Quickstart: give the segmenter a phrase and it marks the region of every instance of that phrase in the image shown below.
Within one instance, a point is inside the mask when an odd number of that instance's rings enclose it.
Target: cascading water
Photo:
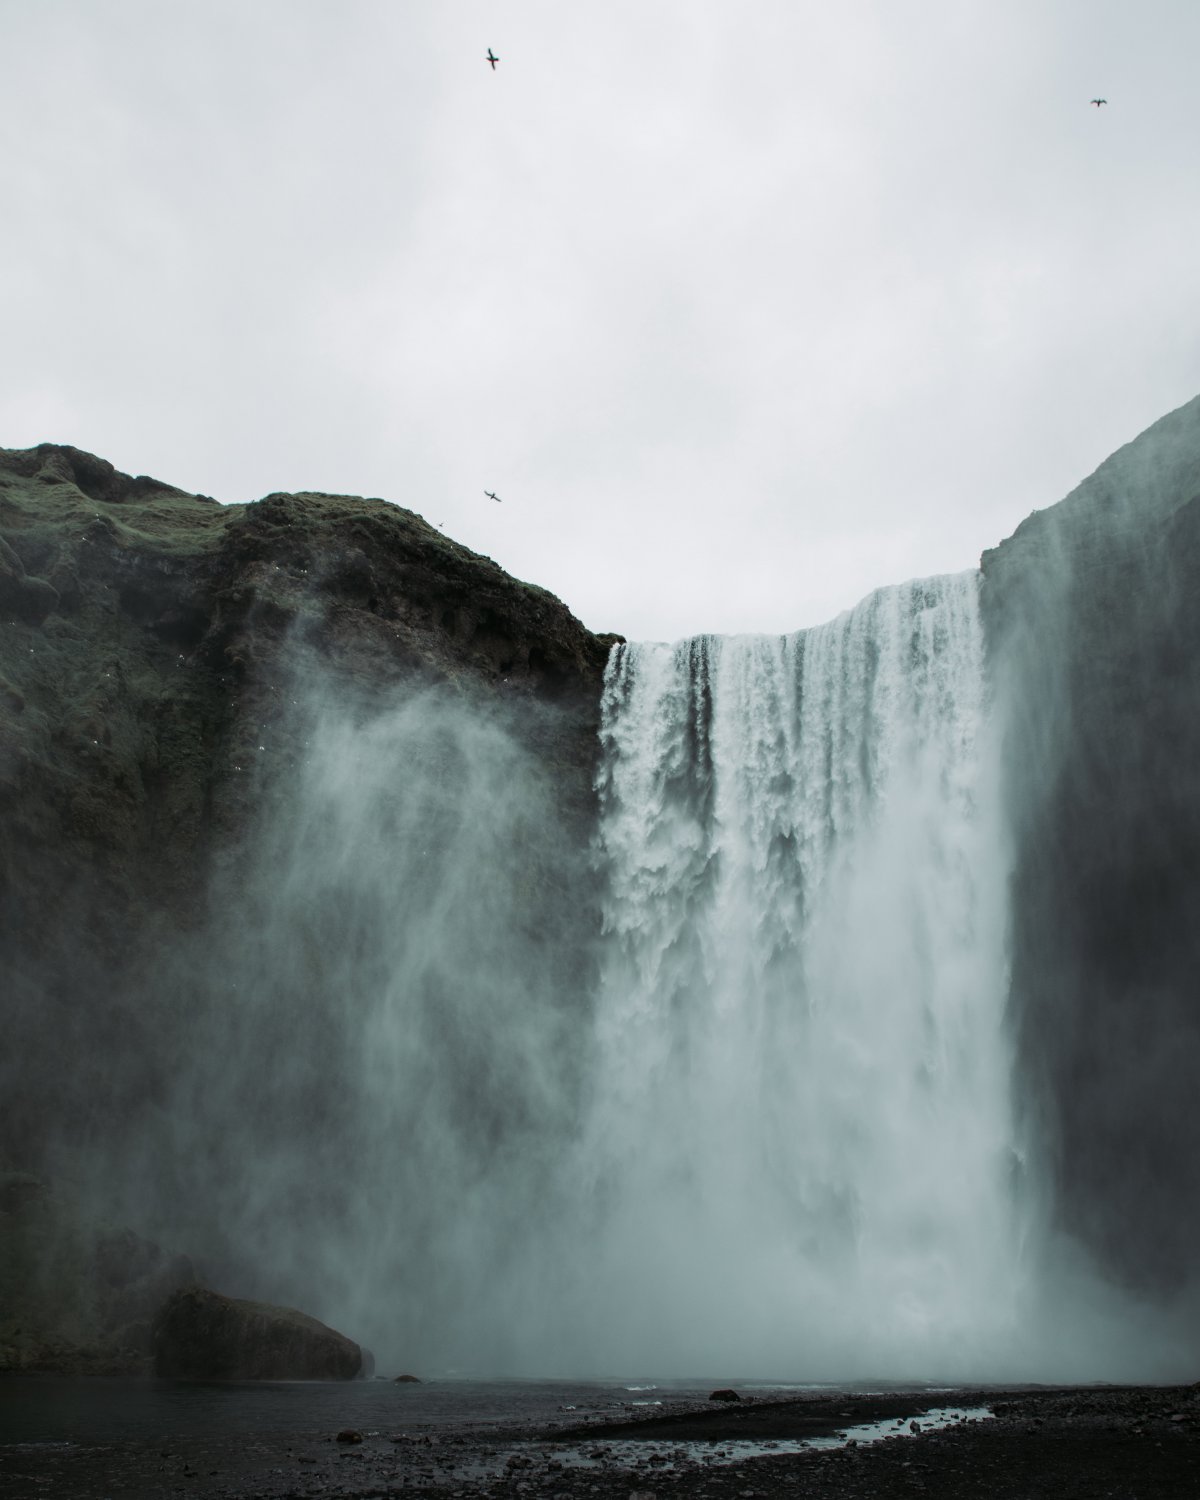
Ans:
[[[598,825],[591,857],[540,744],[554,744],[555,721],[527,702],[500,710],[450,690],[414,692],[354,713],[336,681],[297,671],[304,754],[264,777],[259,821],[213,889],[211,921],[152,978],[182,1019],[172,1076],[86,1166],[107,1201],[161,1243],[187,1245],[223,1291],[295,1304],[366,1341],[387,1368],[546,1376],[623,1375],[827,1380],[1096,1378],[1156,1374],[1170,1334],[1142,1323],[1047,1226],[1013,1106],[1006,959],[1009,852],[978,608],[978,577],[969,574],[884,589],[832,624],[795,635],[618,647],[609,663],[602,709]]]
[[[1008,1365],[1023,1317],[1022,1192],[1005,1022],[1005,864],[987,712],[975,573],[885,588],[831,624],[789,637],[699,638],[673,646],[627,645],[613,651],[603,700],[600,855],[607,877],[605,960],[597,1009],[597,1054],[578,1172],[595,1216],[588,1259],[601,1316],[591,1334],[594,1354],[620,1368],[781,1370],[813,1376],[955,1374]]]
[[[113,844],[94,885],[65,881],[56,931],[90,930],[80,957],[14,942],[9,1077],[32,1118],[15,1132],[80,1213],[187,1253],[217,1289],[297,1305],[370,1344],[387,1371],[812,1379],[1192,1380],[1200,1341],[1196,1119],[1200,717],[1197,713],[1199,399],[1118,453],[1055,511],[1035,514],[984,561],[985,573],[885,588],[832,624],[795,635],[618,647],[604,689],[598,803],[589,800],[588,674],[565,671],[554,703],[485,675],[498,646],[482,606],[472,642],[434,632],[446,675],[428,681],[352,623],[353,605],[321,582],[286,636],[269,610],[235,684],[211,675],[144,743],[158,747],[121,792],[125,832],[153,814],[176,870],[206,847],[193,826],[211,784],[215,861],[205,899],[181,913],[171,897],[121,960],[118,914],[150,916]],[[64,1211],[60,1246],[31,1219],[34,1298],[58,1307],[86,1256]],[[71,816],[41,853],[68,872],[92,826],[89,798],[54,751]],[[53,830],[34,802],[18,836]]]

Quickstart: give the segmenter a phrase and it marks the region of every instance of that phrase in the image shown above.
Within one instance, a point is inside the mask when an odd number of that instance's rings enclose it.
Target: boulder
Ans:
[[[361,1375],[364,1355],[357,1343],[296,1309],[227,1297],[200,1286],[181,1289],[168,1299],[156,1318],[153,1331],[155,1373],[161,1377],[219,1380],[349,1380]]]

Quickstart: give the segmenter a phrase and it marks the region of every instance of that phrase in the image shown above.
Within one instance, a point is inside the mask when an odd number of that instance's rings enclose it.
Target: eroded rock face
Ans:
[[[187,904],[201,887],[211,841],[235,831],[247,805],[233,770],[282,719],[279,686],[305,657],[366,703],[402,683],[440,684],[502,705],[524,700],[561,710],[528,719],[538,749],[564,775],[564,794],[588,801],[600,680],[612,638],[590,634],[552,594],[509,577],[497,565],[451,541],[417,515],[380,500],[314,494],[272,495],[251,505],[223,506],[144,477],[132,478],[80,450],[44,444],[32,450],[0,450],[0,819],[6,831],[0,874],[0,922],[41,929],[83,864],[94,864],[114,901],[139,899],[148,884],[156,907]],[[54,902],[46,908],[44,882],[54,877]]]
[[[1012,1009],[1018,1025],[1020,1080],[1059,1219],[1119,1281],[1161,1293],[1193,1284],[1200,1219],[1200,1118],[1194,1105],[1200,1061],[1200,654],[1200,406],[1200,399],[1170,414],[1113,456],[1061,504],[1030,517],[1011,538],[984,556],[984,602],[994,681],[1010,727],[1005,756],[1009,817],[1014,834],[1012,922]]]
[[[154,1369],[157,1376],[205,1380],[350,1380],[364,1374],[364,1354],[359,1346],[341,1334],[295,1309],[229,1298],[202,1287],[189,1287],[176,1292],[162,1307],[153,1328]]]
[[[46,1143],[47,1101],[64,1080],[59,1040],[70,1032],[77,1093],[108,1101],[114,1085],[103,1063],[116,1033],[134,1046],[145,1027],[144,985],[134,981],[162,950],[200,922],[214,857],[241,837],[263,795],[260,748],[270,738],[276,767],[296,762],[307,727],[291,709],[297,683],[321,674],[337,684],[350,712],[423,688],[477,701],[503,717],[553,777],[563,808],[583,826],[590,817],[599,692],[610,639],[587,632],[559,601],[446,538],[419,516],[383,501],[313,494],[278,495],[244,506],[223,506],[147,478],[124,475],[102,460],[68,447],[43,445],[31,450],[0,450],[0,934],[8,972],[9,1067],[2,1078],[13,1126],[3,1148],[14,1166],[35,1163]],[[137,1081],[142,1091],[158,1086],[152,1070]]]
[[[224,984],[221,957],[266,805],[281,804],[280,823],[307,752],[316,700],[357,723],[422,699],[469,707],[544,785],[558,848],[532,837],[519,888],[504,897],[528,945],[545,948],[544,970],[565,953],[580,972],[553,969],[565,1017],[585,987],[588,944],[599,918],[581,859],[590,831],[599,696],[610,639],[589,633],[558,600],[448,539],[417,515],[381,500],[315,494],[273,495],[250,505],[222,506],[65,446],[0,451],[0,951],[3,955],[5,1044],[0,1050],[0,1168],[58,1174],[62,1157],[111,1225],[140,1224],[139,1173],[129,1158],[163,1127],[210,1097],[222,1071],[183,1085],[200,1032],[226,1039],[242,1004],[234,972]],[[87,1252],[70,1249],[48,1303],[41,1296],[46,1277],[0,1242],[0,1285],[11,1285],[14,1326],[28,1328],[24,1306],[39,1308],[37,1337],[11,1343],[14,1364],[76,1369],[74,1350],[96,1349],[98,1359],[144,1359],[145,1308],[129,1314],[138,1350],[127,1351],[115,1324],[95,1322]],[[335,1045],[310,1073],[245,1058],[247,1072],[287,1078],[305,1123],[343,1124],[352,1090]],[[262,1047],[287,1049],[295,1033],[291,1005],[321,1016],[341,1003],[334,989],[306,996],[281,996],[279,1034]],[[217,1213],[210,1213],[218,1267],[245,1261]],[[93,1168],[106,1143],[129,1188],[124,1202]],[[151,1153],[165,1183],[184,1202],[169,1152]],[[164,1210],[151,1237],[182,1246]],[[224,893],[224,925],[214,917],[215,886]],[[577,851],[565,875],[556,848]],[[228,1109],[254,1111],[254,1096]]]

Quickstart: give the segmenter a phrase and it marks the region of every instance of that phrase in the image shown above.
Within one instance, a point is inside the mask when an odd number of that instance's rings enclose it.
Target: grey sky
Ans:
[[[380,495],[417,510],[457,539],[560,595],[588,625],[638,637],[795,628],[830,617],[876,585],[970,565],[1032,509],[1053,503],[1121,443],[1200,390],[1200,128],[1196,100],[1200,6],[1188,0],[868,0],[758,0],[748,7],[691,0],[513,0],[0,0],[0,335],[0,444],[69,441],[131,469],[231,501],[299,487]]]

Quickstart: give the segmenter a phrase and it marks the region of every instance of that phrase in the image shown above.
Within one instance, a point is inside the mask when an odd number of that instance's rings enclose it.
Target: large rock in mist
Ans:
[[[162,1307],[153,1327],[154,1369],[157,1376],[204,1380],[349,1380],[364,1374],[364,1353],[356,1343],[316,1320],[294,1309],[227,1297],[202,1287],[189,1287],[176,1292]]]

